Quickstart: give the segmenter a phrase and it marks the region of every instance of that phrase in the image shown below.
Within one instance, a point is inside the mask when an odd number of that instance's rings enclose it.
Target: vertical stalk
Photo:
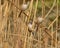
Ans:
[[[45,5],[44,4],[45,0],[42,0],[42,17],[46,16],[45,15]]]
[[[26,29],[26,34],[24,44],[23,48],[26,48],[27,37],[28,33],[28,26]]]
[[[56,42],[58,41],[57,38],[58,33],[57,35],[58,30],[57,32],[58,26],[58,0],[56,0],[57,4],[57,6],[56,17],[57,18],[56,21]],[[55,48],[57,48],[57,42],[55,45]]]
[[[51,31],[52,38],[51,43],[51,48],[53,48],[53,26],[52,24]]]
[[[41,37],[42,39],[41,35],[42,29],[40,27],[40,33],[39,31],[40,36],[39,34],[40,40],[39,39],[40,42],[40,47],[38,48],[41,48]]]
[[[31,14],[33,7],[33,0],[31,0],[31,2],[29,8],[30,12],[29,12],[28,23],[30,19],[32,12]]]
[[[33,29],[34,27],[34,22],[36,19],[36,15],[38,3],[38,0],[36,0],[35,9],[34,13],[33,24]]]

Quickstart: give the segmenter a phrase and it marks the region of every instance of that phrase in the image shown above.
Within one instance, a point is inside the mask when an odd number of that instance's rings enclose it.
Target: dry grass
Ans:
[[[35,21],[37,17],[36,15],[37,15],[38,2],[40,1],[36,0],[35,5],[33,4],[34,2],[34,0],[31,0],[30,3],[29,8],[21,14],[21,17],[18,17],[21,10],[20,11],[21,5],[19,1],[20,0],[15,0],[11,1],[13,0],[7,1],[9,0],[4,0],[4,2],[2,5],[1,2],[3,0],[0,0],[0,48],[55,48],[53,47],[58,48],[56,47],[60,48],[59,46],[60,44],[59,45],[60,41],[57,40],[57,36],[59,39],[58,35],[58,31],[59,33],[60,31],[57,30],[59,26],[58,24],[59,22],[58,17],[59,19],[59,15],[58,12],[59,14],[58,10],[58,0],[57,1],[55,0],[54,1],[52,7],[47,6],[44,0],[41,1],[42,7],[41,6],[41,11],[40,11],[42,15],[41,17],[45,18],[44,19],[42,23],[40,24],[38,25],[40,26],[37,25],[38,30],[33,32],[29,32],[28,29],[28,23],[30,22],[31,18],[33,19],[32,24],[33,24],[33,28],[36,28],[34,26],[36,25]],[[50,22],[47,18],[49,17],[49,15],[52,11],[56,13],[55,15],[56,17],[54,20]],[[45,6],[46,8],[46,6],[50,9],[46,15],[45,11],[46,12]],[[52,9],[56,6],[56,10]],[[25,3],[25,0],[23,0],[22,4],[23,3]],[[47,23],[48,25],[49,26],[46,25]],[[49,23],[51,24],[48,24]]]

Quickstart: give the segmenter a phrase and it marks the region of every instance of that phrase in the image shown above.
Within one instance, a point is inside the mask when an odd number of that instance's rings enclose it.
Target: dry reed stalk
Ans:
[[[56,15],[56,19],[57,17],[56,24],[56,29],[59,29],[58,28],[58,0],[57,1],[56,6],[57,6],[56,10],[57,8],[56,12],[57,10]],[[58,41],[57,38],[57,36],[58,30],[56,30],[56,43]],[[57,44],[55,44],[55,48],[57,48]]]
[[[42,38],[41,34],[42,32],[42,28],[39,27],[38,35],[38,39],[39,42],[40,41],[40,43],[38,42],[38,43],[39,48],[41,48],[41,37]]]
[[[25,39],[23,48],[26,48],[27,37],[28,33],[28,26],[26,29],[26,33],[25,37],[26,35]]]
[[[22,14],[21,17],[24,22],[25,19],[25,15],[21,13]],[[21,4],[25,4],[25,0],[23,0],[23,3]]]
[[[13,4],[12,6],[12,10],[13,14],[12,17],[13,15],[13,19],[15,22],[16,23],[12,22],[14,23],[14,33],[18,33],[16,32],[17,30],[17,9]],[[13,2],[15,5],[19,5],[17,4],[17,0],[13,1],[12,1],[11,5]],[[18,22],[19,22],[19,21],[18,20]]]
[[[46,16],[45,15],[45,4],[44,6],[45,0],[42,0],[42,17]]]
[[[30,12],[29,12],[28,23],[30,19],[32,12],[31,14],[33,7],[33,0],[31,0],[31,2],[29,8]]]
[[[10,22],[9,17],[11,13],[11,4],[9,4],[9,13],[7,21],[8,25],[7,23],[8,30],[7,33],[9,34],[10,31],[11,33],[10,27],[11,23]],[[10,35],[8,35],[8,36],[9,36]]]
[[[4,16],[8,17],[8,12],[9,14],[10,8],[8,6],[8,2],[4,2],[7,3],[6,6],[4,13]]]
[[[0,33],[2,30],[1,31],[2,20],[2,9],[1,0],[0,1]]]
[[[40,1],[42,2],[42,17],[45,17],[45,4],[44,6],[45,0]],[[45,43],[44,42],[45,48],[47,48],[47,44],[48,40],[46,36],[46,39],[43,40]],[[45,22],[43,22],[43,25],[45,25]],[[44,36],[45,38],[45,35]],[[45,40],[46,40],[46,41],[45,42]]]
[[[36,15],[38,3],[38,0],[36,0],[35,8],[33,20],[33,29],[35,24],[36,23],[34,23],[36,19]]]
[[[55,18],[53,22],[48,26],[48,29],[56,22],[57,18]]]
[[[17,0],[14,1],[12,1],[11,4],[13,4],[15,4],[11,6],[13,7],[12,8],[13,15],[12,15],[14,20],[16,20],[17,16],[17,10],[18,10],[14,5],[15,5],[17,6],[18,8]]]
[[[52,38],[51,43],[51,48],[53,48],[53,31],[54,33],[53,29],[53,25],[52,24],[51,31]]]
[[[30,48],[32,48],[33,44],[33,40],[31,39],[33,39],[33,35],[31,31],[30,40]]]

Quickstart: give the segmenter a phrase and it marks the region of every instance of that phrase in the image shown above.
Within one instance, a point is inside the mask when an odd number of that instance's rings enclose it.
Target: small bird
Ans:
[[[21,10],[24,11],[28,8],[28,4],[22,4],[21,6]]]
[[[43,20],[43,18],[42,17],[38,17],[37,20],[40,24]]]
[[[32,24],[30,22],[28,25],[28,31],[31,32],[33,31]]]
[[[21,14],[21,13],[27,9],[29,5],[29,3],[28,1],[26,5],[26,3],[22,4],[20,10],[21,8],[21,12],[19,14],[19,18]]]
[[[37,17],[34,22],[36,23],[34,24],[38,24],[38,25],[42,23],[44,19],[45,18],[39,17]]]

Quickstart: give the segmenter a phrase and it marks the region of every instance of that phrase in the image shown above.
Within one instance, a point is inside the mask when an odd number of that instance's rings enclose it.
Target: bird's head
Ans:
[[[25,3],[24,2],[21,6],[21,10],[24,11],[27,9],[28,9],[29,5],[29,2]]]

